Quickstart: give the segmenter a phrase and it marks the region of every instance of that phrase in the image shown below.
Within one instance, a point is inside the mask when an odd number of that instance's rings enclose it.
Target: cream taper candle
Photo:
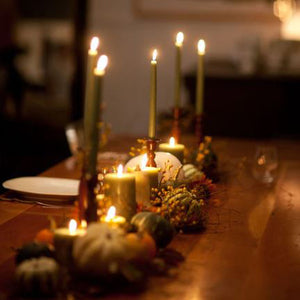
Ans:
[[[203,105],[204,85],[204,65],[205,45],[205,41],[201,38],[198,42],[198,61],[197,78],[196,97],[196,114],[200,116],[203,112]]]
[[[155,137],[156,129],[156,107],[157,87],[157,51],[156,48],[153,52],[153,54],[151,62],[151,72],[150,93],[150,98],[149,119],[149,130],[148,134],[150,138],[154,138]]]

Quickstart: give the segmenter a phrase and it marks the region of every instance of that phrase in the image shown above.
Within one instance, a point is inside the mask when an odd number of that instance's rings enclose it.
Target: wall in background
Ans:
[[[120,133],[124,132],[141,135],[147,135],[150,70],[150,61],[152,49],[156,46],[159,50],[158,67],[158,111],[170,109],[173,103],[174,75],[174,39],[178,31],[183,31],[185,35],[182,66],[185,73],[194,69],[196,64],[196,45],[199,38],[205,38],[207,45],[207,58],[228,59],[239,62],[243,57],[243,45],[259,42],[262,47],[268,45],[269,41],[280,37],[280,24],[276,22],[225,21],[219,22],[202,21],[194,18],[190,20],[181,18],[164,20],[159,18],[147,19],[138,16],[133,12],[131,0],[91,0],[89,29],[90,35],[96,34],[100,36],[101,42],[101,52],[107,54],[110,60],[104,86],[104,100],[106,104],[105,119],[112,124],[114,133]],[[187,100],[183,90],[183,102]]]

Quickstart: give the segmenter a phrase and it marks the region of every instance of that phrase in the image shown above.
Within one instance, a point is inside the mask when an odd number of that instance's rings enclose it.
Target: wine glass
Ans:
[[[254,178],[264,183],[268,184],[273,182],[276,177],[277,170],[278,166],[278,161],[277,150],[275,147],[271,146],[257,146],[254,158],[253,170],[253,174]]]

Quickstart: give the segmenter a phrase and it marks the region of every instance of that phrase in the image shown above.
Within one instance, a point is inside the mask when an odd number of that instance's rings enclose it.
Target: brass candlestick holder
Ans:
[[[181,112],[181,108],[177,107],[174,107],[173,112],[173,120],[172,135],[175,139],[178,144],[180,141],[181,135],[180,122]]]
[[[145,138],[147,151],[147,158],[148,158],[146,166],[149,167],[157,167],[155,160],[155,151],[157,147],[158,143],[160,140],[156,138],[152,138],[148,137],[149,138]]]
[[[203,124],[203,114],[197,114],[195,118],[195,132],[197,145],[199,145],[204,141]]]

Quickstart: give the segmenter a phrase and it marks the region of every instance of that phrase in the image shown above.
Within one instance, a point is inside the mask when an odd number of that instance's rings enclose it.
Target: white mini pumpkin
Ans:
[[[196,177],[201,177],[203,174],[203,172],[199,171],[195,165],[191,164],[184,164],[182,168],[184,175],[185,179],[187,180],[191,180]]]
[[[129,249],[127,240],[126,240],[124,231],[118,228],[113,228],[104,223],[96,223],[89,225],[85,235],[77,238],[74,243],[73,250],[73,256],[75,264],[78,270],[86,274],[97,276],[107,276],[119,273],[120,269],[125,261],[127,261],[129,256]]]
[[[15,277],[18,290],[21,294],[25,295],[29,295],[40,296],[38,295],[51,296],[57,292],[59,280],[59,266],[55,260],[51,258],[45,257],[38,258],[34,258],[23,261],[17,268],[15,273]]]

